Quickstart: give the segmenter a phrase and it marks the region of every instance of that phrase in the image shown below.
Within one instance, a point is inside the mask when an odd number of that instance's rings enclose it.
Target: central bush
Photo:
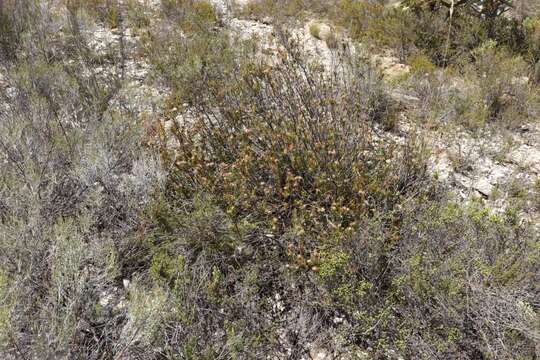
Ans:
[[[378,74],[355,59],[330,74],[302,59],[292,45],[280,55],[279,64],[274,66],[239,63],[218,81],[208,82],[203,98],[190,111],[191,120],[174,127],[173,132],[179,146],[173,151],[163,151],[169,162],[175,166],[178,189],[186,196],[201,191],[217,195],[225,211],[234,216],[251,216],[270,224],[274,230],[282,231],[294,222],[309,229],[349,228],[359,216],[368,216],[378,209],[391,210],[406,190],[412,186],[422,171],[412,148],[402,153],[392,142],[376,135],[380,128],[391,128],[396,115],[392,103],[386,95]],[[398,153],[405,156],[399,161],[394,161]]]

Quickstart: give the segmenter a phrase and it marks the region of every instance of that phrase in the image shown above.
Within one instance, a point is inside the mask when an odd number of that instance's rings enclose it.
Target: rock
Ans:
[[[224,0],[210,0],[210,2],[213,6],[218,15],[223,16],[228,16],[230,12],[230,5],[228,1]]]
[[[312,20],[307,25],[307,30],[311,36],[313,36],[318,39],[321,40],[326,41],[333,36],[333,32],[332,28],[328,25],[327,24]],[[317,29],[316,33],[314,33],[313,29]]]
[[[491,196],[494,186],[486,179],[484,178],[479,180],[474,184],[473,188],[486,198]]]
[[[128,305],[125,297],[121,297],[117,303],[114,307],[114,309],[113,309],[115,313],[121,313],[127,310]]]
[[[273,311],[277,313],[281,313],[285,310],[285,306],[282,299],[281,295],[278,293],[276,293],[273,299],[270,299],[270,302],[272,306]]]
[[[404,64],[399,63],[393,65],[387,69],[383,70],[383,73],[386,78],[393,79],[398,78],[407,74],[411,71],[409,66]]]
[[[398,102],[405,105],[409,105],[414,104],[420,102],[420,98],[411,95],[405,94],[399,91],[391,91],[390,94],[391,97]]]
[[[236,0],[235,3],[237,5],[241,7],[243,7],[255,2],[255,0]]]
[[[433,161],[433,163],[431,167],[432,171],[432,173],[436,175],[438,180],[443,182],[447,181],[453,169],[451,164],[447,156],[443,154]]]
[[[374,65],[378,67],[382,72],[385,77],[389,80],[394,79],[407,74],[410,72],[410,66],[400,63],[398,58],[394,56],[374,55],[372,58]]]
[[[454,172],[453,177],[455,184],[461,187],[466,189],[470,189],[471,188],[472,180],[468,177],[460,173],[455,173]]]
[[[271,42],[272,34],[274,30],[273,26],[267,24],[252,20],[247,20],[234,18],[230,20],[229,25],[231,29],[240,39],[244,40],[248,40],[256,37],[261,40],[263,44]]]
[[[327,351],[320,349],[314,349],[310,351],[310,358],[314,360],[324,360],[331,359],[332,357]]]
[[[525,144],[510,152],[508,157],[511,162],[514,163],[520,167],[525,168],[532,172],[536,174],[540,174],[540,149]]]
[[[101,292],[99,298],[98,302],[101,307],[106,308],[106,309],[111,307],[113,302],[115,298],[115,292],[116,288],[111,291],[105,291]]]
[[[271,25],[274,21],[271,17],[267,16],[260,20],[261,23],[265,25]]]
[[[530,80],[529,77],[525,76],[520,76],[522,77],[513,77],[511,81],[513,85],[524,85],[528,84]]]
[[[530,124],[526,124],[521,126],[517,129],[522,133],[526,133],[531,131],[532,130],[532,126],[531,128]]]

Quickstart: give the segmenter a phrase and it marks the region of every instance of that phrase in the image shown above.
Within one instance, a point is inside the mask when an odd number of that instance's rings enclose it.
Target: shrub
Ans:
[[[213,193],[221,194],[228,212],[235,214],[250,213],[268,219],[274,218],[276,229],[290,222],[292,213],[301,217],[317,219],[324,213],[330,223],[347,228],[354,213],[367,211],[372,204],[360,194],[370,192],[370,200],[377,202],[380,196],[386,199],[391,187],[408,186],[400,182],[412,180],[396,178],[379,189],[377,183],[387,178],[388,171],[395,171],[390,167],[376,165],[393,156],[391,147],[384,148],[378,153],[372,151],[371,136],[371,122],[388,123],[386,118],[394,116],[375,74],[369,68],[354,68],[358,73],[331,79],[306,65],[292,53],[282,66],[270,68],[248,65],[237,69],[225,83],[226,87],[201,97],[196,109],[194,124],[176,129],[175,135],[179,144],[174,161],[181,173],[195,171],[191,176],[185,176],[185,190],[200,186]],[[357,79],[339,86],[337,84],[347,78]],[[276,111],[277,106],[285,107],[286,112]],[[209,143],[199,143],[201,138]],[[343,93],[336,89],[348,89]]]
[[[336,32],[332,30],[326,37],[324,40],[329,49],[333,49],[334,50],[338,49],[339,41],[338,36],[334,33]]]
[[[120,26],[120,22],[122,21],[119,3],[117,0],[65,0],[67,8],[72,12],[77,13],[82,11],[86,13],[85,15],[93,19],[96,19],[111,28],[116,28]]]
[[[431,74],[436,71],[436,66],[432,63],[428,57],[422,54],[415,54],[408,58],[408,63],[411,68],[411,74]]]
[[[398,256],[410,256],[409,260],[395,262],[404,266],[402,275],[395,278],[404,303],[410,306],[419,306],[417,315],[407,315],[408,319],[418,318],[419,322],[414,326],[425,329],[409,336],[408,341],[417,342],[413,347],[422,354],[432,351],[447,354],[461,350],[467,357],[484,356],[502,357],[518,355],[529,359],[534,352],[532,340],[540,329],[530,321],[532,315],[526,308],[535,297],[536,290],[530,281],[536,276],[531,266],[536,253],[534,239],[525,227],[516,226],[511,217],[491,215],[487,210],[474,206],[464,211],[455,205],[449,204],[442,206],[436,205],[437,210],[430,212],[432,220],[425,224],[423,220],[413,225],[413,233],[404,236]],[[459,237],[455,237],[449,228],[461,228]],[[429,235],[418,237],[422,229],[429,229]],[[423,331],[427,328],[435,330],[430,336]],[[429,246],[430,237],[436,242],[436,246]],[[429,325],[430,320],[436,322],[440,327]],[[432,305],[440,308],[436,310],[427,310]],[[522,262],[518,259],[523,256],[527,259]]]
[[[187,32],[200,31],[206,31],[210,30],[210,27],[217,22],[217,15],[214,8],[211,3],[205,0],[191,0],[187,1],[183,0],[161,0],[161,12],[166,19],[175,20],[182,30]]]
[[[164,10],[166,18],[152,28],[142,42],[145,55],[160,77],[172,90],[168,105],[169,109],[181,109],[185,103],[192,103],[198,101],[200,94],[204,93],[203,87],[209,84],[218,88],[222,77],[222,72],[226,72],[231,63],[233,51],[229,46],[229,36],[222,32],[213,32],[211,27],[215,25],[215,14],[208,16],[206,12],[202,15],[194,8],[182,3],[181,7],[175,7],[176,13],[172,10]],[[202,79],[212,79],[203,85]],[[169,29],[163,32],[164,27]],[[201,5],[204,9],[207,5]],[[175,23],[170,23],[171,19]]]
[[[320,26],[318,23],[314,22],[310,25],[309,30],[310,34],[314,37],[320,40]]]
[[[384,11],[384,6],[371,2],[364,2],[353,0],[342,0],[338,2],[336,11],[334,16],[338,24],[348,29],[352,38],[357,39],[363,39],[371,21],[381,16]]]
[[[303,58],[296,46],[285,37],[282,45],[285,50],[279,63],[272,67],[245,61],[242,52],[224,67],[216,81],[211,75],[201,79],[198,101],[190,103],[189,112],[192,121],[174,125],[172,132],[178,146],[160,148],[167,167],[172,169],[168,189],[159,205],[149,242],[155,247],[152,263],[152,276],[168,290],[175,310],[169,324],[175,335],[164,339],[164,347],[181,356],[192,353],[216,356],[218,349],[244,357],[246,353],[279,355],[286,348],[299,357],[308,353],[311,343],[329,344],[335,339],[344,339],[349,325],[331,325],[335,311],[351,311],[357,304],[357,297],[366,294],[374,285],[350,265],[350,259],[338,250],[363,222],[385,211],[386,217],[378,223],[385,233],[379,244],[388,250],[396,240],[400,203],[412,192],[422,189],[425,173],[422,149],[413,140],[402,147],[386,139],[376,140],[376,131],[395,115],[377,72],[361,60],[344,58],[344,70],[329,75]],[[220,308],[236,316],[224,322],[217,315]],[[342,340],[345,347],[359,347],[355,340]],[[383,262],[386,250],[382,250],[373,256]],[[283,319],[296,319],[279,327],[275,328]],[[204,308],[212,309],[205,318],[200,315]],[[224,334],[220,337],[201,334]]]
[[[240,11],[240,15],[254,17],[261,19],[268,16],[275,18],[279,22],[288,18],[299,19],[315,14],[320,15],[325,15],[334,10],[334,5],[335,1],[312,0],[308,1],[304,0],[258,0],[256,1],[251,1],[244,5]]]
[[[497,123],[510,128],[514,128],[534,117],[538,109],[538,100],[534,90],[530,86],[527,79],[528,70],[527,65],[521,57],[514,57],[503,51],[499,51],[488,44],[474,52],[475,62],[469,66],[468,75],[470,79],[476,74],[477,87],[472,88],[473,93],[467,95],[469,101],[473,102],[470,107],[465,107],[465,118],[472,127],[489,123]]]
[[[13,91],[2,95],[2,111],[0,115],[0,193],[1,201],[0,232],[0,319],[1,325],[0,357],[5,358],[76,358],[95,359],[115,353],[124,320],[122,311],[112,311],[112,305],[101,306],[101,302],[118,302],[117,290],[125,271],[134,265],[124,263],[135,250],[131,238],[139,220],[139,208],[147,202],[149,193],[159,185],[160,167],[148,152],[139,146],[138,129],[131,114],[123,110],[126,103],[118,93],[121,82],[111,74],[99,75],[95,70],[97,54],[89,48],[77,25],[81,15],[67,10],[53,20],[44,4],[44,15],[31,18],[17,18],[28,31],[17,45],[17,52],[11,57],[1,59],[5,77]],[[111,68],[117,67],[120,56],[111,58]],[[57,24],[62,24],[63,32],[57,32]]]
[[[9,335],[11,331],[10,326],[10,320],[13,302],[9,293],[9,284],[5,274],[3,270],[0,273],[0,336],[0,340],[4,343],[9,342]]]
[[[460,70],[464,77],[464,81],[455,83],[450,79],[455,78],[455,69],[448,68],[445,72],[435,70],[429,60],[420,54],[410,58],[411,70],[411,75],[399,85],[421,100],[412,110],[417,118],[426,122],[429,126],[452,125],[460,125],[474,131],[501,128],[514,129],[530,121],[535,117],[538,110],[538,98],[533,87],[528,79],[528,65],[521,57],[512,55],[509,51],[499,50],[494,42],[489,42],[471,52],[472,62],[464,65]]]
[[[31,21],[36,18],[47,17],[49,15],[40,10],[39,3],[33,0],[8,0],[0,2],[0,60],[14,60],[24,37],[34,33],[39,24]]]
[[[393,8],[392,9],[378,10],[373,11],[373,18],[368,21],[364,32],[362,36],[364,40],[378,47],[390,48],[394,50],[403,61],[414,50],[415,42],[417,36],[416,31],[419,31],[410,14],[399,9]]]

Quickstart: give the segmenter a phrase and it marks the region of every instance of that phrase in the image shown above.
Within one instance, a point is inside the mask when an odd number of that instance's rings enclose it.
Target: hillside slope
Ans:
[[[461,0],[451,11],[442,1],[201,0],[0,0],[0,359],[537,359],[540,355],[540,25],[539,4],[533,1]]]

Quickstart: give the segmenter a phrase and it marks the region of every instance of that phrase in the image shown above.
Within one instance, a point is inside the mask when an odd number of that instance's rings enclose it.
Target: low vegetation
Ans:
[[[522,207],[538,208],[538,180],[530,194],[517,182],[509,184],[514,201],[500,211],[487,208],[481,199],[462,201],[430,171],[431,148],[423,135],[426,128],[455,126],[473,134],[514,130],[538,117],[538,89],[535,77],[540,19],[528,8],[513,18],[505,17],[507,2],[490,1],[494,8],[478,8],[479,1],[460,1],[450,15],[445,1],[410,1],[400,7],[388,7],[377,2],[345,0],[334,2],[256,1],[244,8],[238,15],[261,19],[275,13],[276,52],[261,59],[261,42],[239,38],[222,20],[209,1],[162,0],[154,9],[134,2],[96,1],[43,2],[34,0],[0,1],[0,358],[16,359],[307,359],[319,348],[339,359],[536,359],[540,340],[540,244],[535,223],[520,216]],[[341,61],[331,73],[307,54],[290,31],[290,20],[303,22],[312,15],[332,21],[337,30],[357,41],[393,52],[410,66],[410,72],[389,82],[362,52],[329,45]],[[131,97],[128,67],[132,60],[149,64],[145,82],[164,89],[160,103],[141,111],[143,99]],[[413,109],[406,108],[391,94],[394,89],[404,90],[418,101]],[[96,27],[111,32],[111,40],[100,48],[90,40]],[[412,117],[405,137],[398,125],[402,115]],[[126,27],[136,32],[136,45],[128,45]],[[319,23],[314,22],[307,32],[320,39]],[[456,87],[452,80],[467,79]]]

